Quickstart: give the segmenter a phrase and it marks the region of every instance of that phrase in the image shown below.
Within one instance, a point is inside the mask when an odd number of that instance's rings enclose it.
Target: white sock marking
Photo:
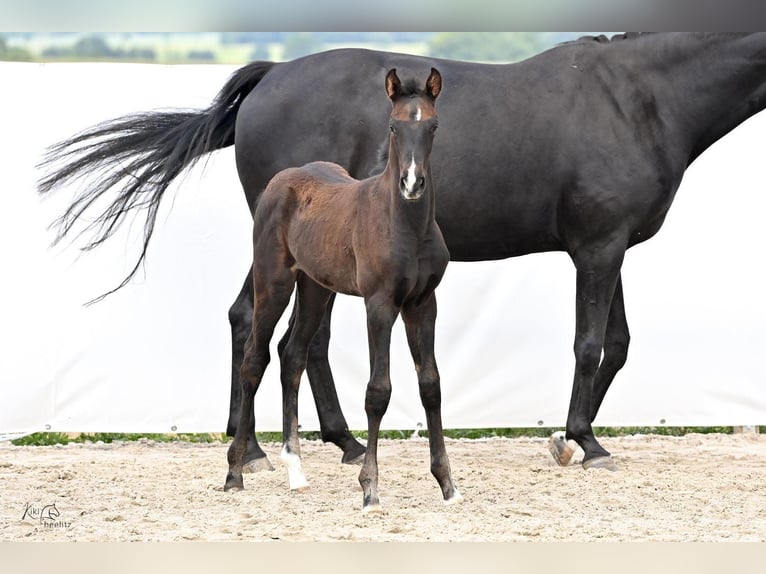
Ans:
[[[291,490],[295,490],[308,487],[309,484],[303,472],[302,467],[301,460],[299,456],[293,453],[288,452],[284,446],[279,456],[287,467],[289,484]]]
[[[444,501],[445,506],[450,506],[456,504],[457,504],[463,501],[463,497],[459,491],[455,488],[454,493],[454,494],[451,498]]]

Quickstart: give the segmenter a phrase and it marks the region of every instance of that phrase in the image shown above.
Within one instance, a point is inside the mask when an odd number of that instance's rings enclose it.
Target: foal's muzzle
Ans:
[[[425,190],[426,184],[425,177],[422,176],[414,177],[409,174],[401,177],[399,183],[400,192],[404,199],[412,201],[420,198]]]

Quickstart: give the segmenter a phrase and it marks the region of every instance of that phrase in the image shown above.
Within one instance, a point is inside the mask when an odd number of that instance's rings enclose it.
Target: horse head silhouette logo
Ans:
[[[43,521],[49,520],[50,521],[55,521],[60,515],[60,513],[56,507],[55,503],[43,506],[40,515],[40,520]]]

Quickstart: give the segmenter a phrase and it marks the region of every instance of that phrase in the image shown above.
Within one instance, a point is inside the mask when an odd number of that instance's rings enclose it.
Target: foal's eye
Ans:
[[[389,127],[391,133],[394,134],[396,133],[396,129],[395,126],[391,125]]]

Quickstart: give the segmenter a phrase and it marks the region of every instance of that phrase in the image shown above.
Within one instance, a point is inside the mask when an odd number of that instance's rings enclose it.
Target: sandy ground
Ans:
[[[361,490],[357,481],[359,466],[339,465],[340,453],[334,446],[312,441],[302,441],[304,469],[312,487],[305,493],[289,492],[286,471],[278,456],[280,444],[263,445],[277,470],[245,475],[245,490],[234,494],[221,491],[226,472],[226,445],[140,442],[23,448],[0,442],[0,540],[71,541],[281,540],[300,541],[581,541],[604,540],[705,541],[766,541],[766,435],[695,435],[664,437],[650,435],[603,439],[602,444],[614,454],[619,471],[581,469],[577,454],[572,467],[555,467],[544,439],[449,440],[447,446],[455,479],[465,499],[461,505],[444,507],[437,484],[428,471],[427,439],[380,441],[380,497],[385,510],[384,515],[362,515]]]

